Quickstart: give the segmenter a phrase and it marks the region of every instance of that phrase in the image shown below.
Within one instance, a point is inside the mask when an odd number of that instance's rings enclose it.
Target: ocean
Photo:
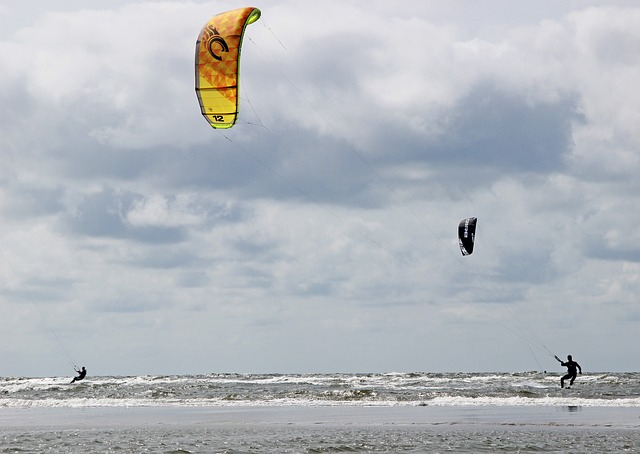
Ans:
[[[259,453],[266,452],[311,453],[405,452],[410,453],[435,452],[640,452],[640,373],[592,373],[579,375],[572,389],[560,389],[558,375],[529,372],[521,373],[249,374],[216,374],[187,376],[87,377],[84,381],[70,385],[70,377],[0,378],[0,453],[57,452]]]

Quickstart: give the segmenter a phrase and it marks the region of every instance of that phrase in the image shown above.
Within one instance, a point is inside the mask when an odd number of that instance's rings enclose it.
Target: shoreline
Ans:
[[[128,428],[158,426],[246,426],[339,427],[347,425],[355,427],[411,426],[428,428],[485,429],[492,428],[545,429],[560,430],[565,429],[640,430],[640,409],[624,407],[583,407],[573,406],[551,407],[503,406],[459,406],[455,407],[431,406],[352,406],[348,407],[328,406],[263,406],[221,407],[152,406],[146,407],[14,408],[0,408],[0,427],[7,429],[52,429]]]

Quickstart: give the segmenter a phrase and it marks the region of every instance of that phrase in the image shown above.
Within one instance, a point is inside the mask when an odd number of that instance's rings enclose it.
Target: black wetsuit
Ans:
[[[572,360],[563,363],[561,360],[561,365],[568,368],[567,374],[561,378],[561,387],[564,388],[564,380],[570,379],[569,386],[573,385],[573,383],[577,376],[578,370],[579,368],[581,371],[580,365],[576,362]]]
[[[81,371],[76,371],[78,372],[78,376],[74,377],[71,383],[73,383],[77,381],[79,381],[85,378],[87,372],[85,368],[83,367]]]

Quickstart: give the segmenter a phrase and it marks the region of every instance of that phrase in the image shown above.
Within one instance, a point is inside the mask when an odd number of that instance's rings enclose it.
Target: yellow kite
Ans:
[[[195,87],[202,114],[213,128],[231,128],[237,120],[239,99],[238,95],[239,75],[239,66],[242,40],[246,26],[258,20],[261,14],[259,8],[245,7],[219,14],[210,19],[200,32],[196,45],[195,64]]]

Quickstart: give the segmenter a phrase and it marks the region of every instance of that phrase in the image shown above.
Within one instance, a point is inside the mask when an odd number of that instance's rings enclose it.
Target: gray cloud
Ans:
[[[104,236],[118,238],[128,238],[133,240],[154,243],[173,243],[183,241],[185,237],[185,233],[182,229],[174,227],[152,226],[132,226],[126,219],[127,214],[132,208],[135,202],[140,200],[141,196],[131,193],[118,193],[112,190],[106,189],[100,192],[86,196],[79,204],[74,217],[68,220],[71,230],[79,235]]]
[[[430,148],[431,154],[438,160],[448,163],[455,162],[458,167],[483,168],[489,167],[498,172],[560,172],[564,170],[566,159],[572,149],[572,124],[581,118],[578,112],[576,96],[570,95],[555,102],[531,102],[526,100],[523,94],[505,92],[492,85],[480,84],[459,102],[454,112],[449,115],[450,119],[441,140]]]

